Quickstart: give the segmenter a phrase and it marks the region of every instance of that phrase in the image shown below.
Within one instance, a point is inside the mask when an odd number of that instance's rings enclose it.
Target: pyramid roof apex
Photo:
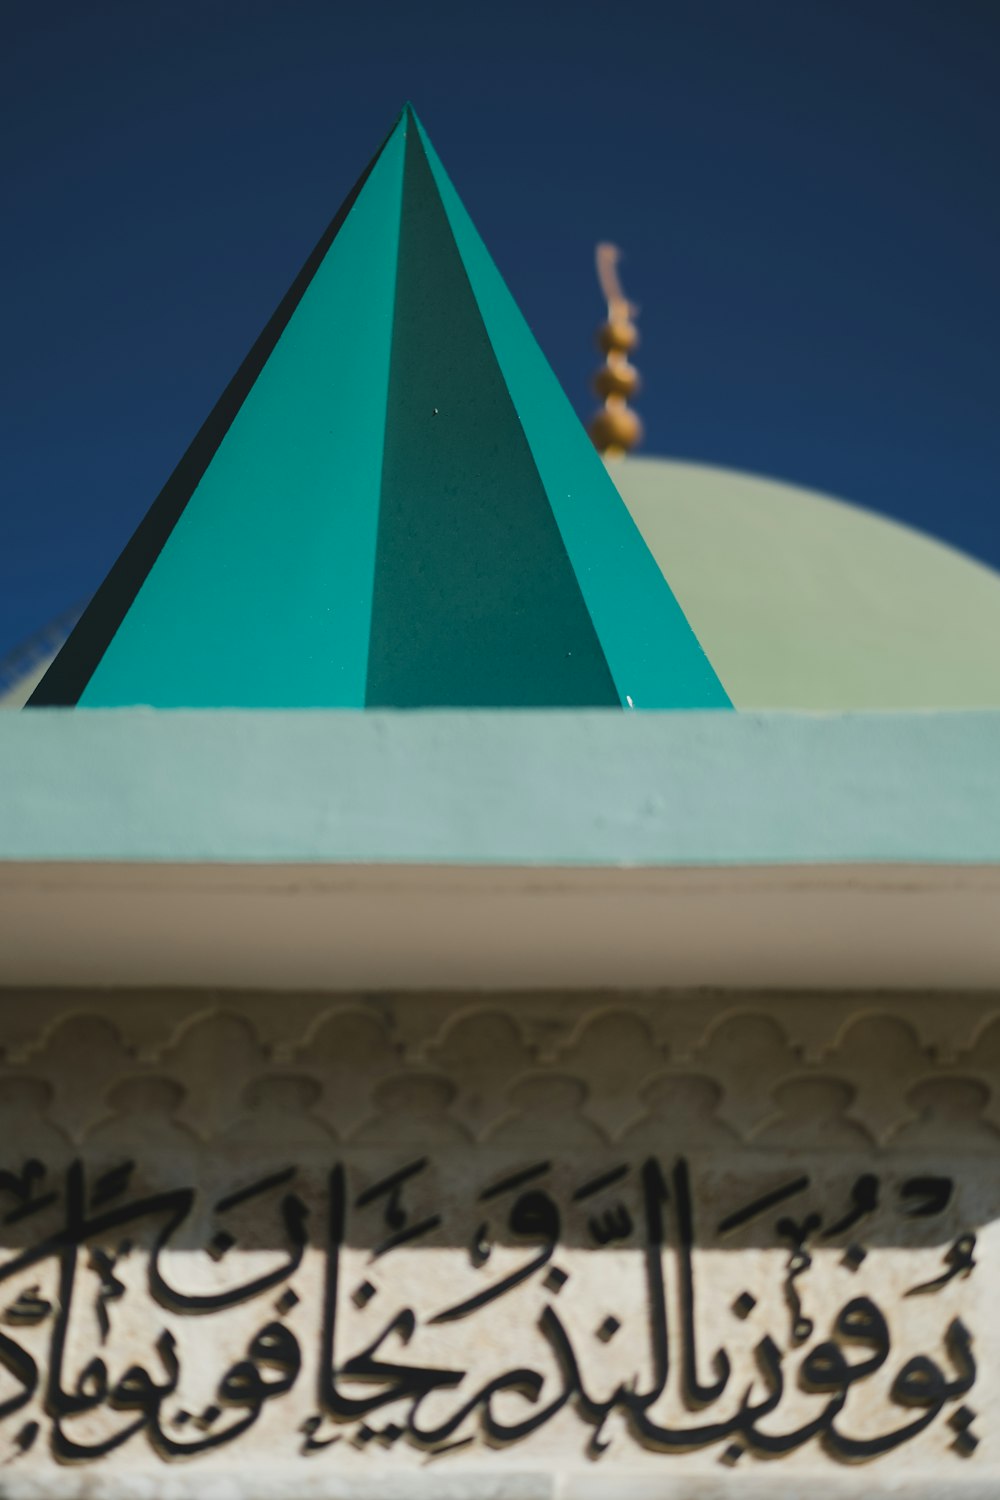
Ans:
[[[33,695],[31,705],[281,708],[527,707],[728,708],[728,696],[476,232],[409,101]]]

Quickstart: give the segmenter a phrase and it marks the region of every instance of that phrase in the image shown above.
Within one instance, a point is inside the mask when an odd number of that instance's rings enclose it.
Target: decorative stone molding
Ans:
[[[182,1132],[204,1143],[265,1130],[275,1117],[332,1142],[455,1139],[484,1143],[543,1137],[555,1144],[644,1143],[668,1136],[681,1147],[751,1144],[762,1150],[786,1148],[790,1140],[829,1150],[955,1145],[963,1150],[986,1151],[1000,1147],[1000,996],[675,993],[345,996],[179,992],[0,992],[0,1120],[34,1121],[77,1146],[112,1128]]]

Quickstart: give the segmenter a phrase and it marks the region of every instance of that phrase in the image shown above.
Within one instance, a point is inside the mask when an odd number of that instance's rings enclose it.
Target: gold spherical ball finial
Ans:
[[[595,250],[598,278],[607,303],[607,319],[597,331],[597,344],[605,356],[605,362],[594,375],[591,386],[604,403],[588,423],[588,432],[595,446],[603,456],[620,456],[636,446],[642,436],[642,423],[626,403],[640,388],[640,376],[627,357],[639,344],[639,334],[634,319],[638,309],[625,298],[616,267],[621,253],[615,245],[600,243]]]
[[[606,364],[596,371],[591,381],[593,391],[605,401],[614,396],[627,400],[633,397],[641,387],[641,379],[638,372],[633,365],[623,362],[614,365]]]
[[[634,351],[640,341],[638,329],[634,323],[625,318],[619,318],[602,323],[598,330],[596,340],[598,348],[606,355],[612,353],[628,354]]]
[[[617,406],[606,404],[593,415],[588,428],[589,434],[599,452],[610,457],[621,456],[640,443],[643,433],[642,424],[637,414],[630,408],[623,404]]]

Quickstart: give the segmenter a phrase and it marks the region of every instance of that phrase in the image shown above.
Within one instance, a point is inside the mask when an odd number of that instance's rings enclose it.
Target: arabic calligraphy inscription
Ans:
[[[948,1465],[974,1459],[987,1432],[978,1388],[992,1352],[983,1268],[998,1207],[985,1172],[966,1180],[951,1161],[902,1155],[876,1170],[869,1156],[710,1156],[577,1150],[553,1156],[451,1145],[411,1154],[372,1146],[339,1154],[309,1141],[296,1156],[274,1142],[249,1152],[89,1156],[86,1161],[7,1160],[0,1175],[0,1455],[9,1465],[166,1463],[256,1452],[309,1464],[400,1466],[482,1458],[500,1464],[506,1451],[529,1444],[542,1464],[722,1464],[746,1470],[760,1460],[865,1464],[905,1450]]]

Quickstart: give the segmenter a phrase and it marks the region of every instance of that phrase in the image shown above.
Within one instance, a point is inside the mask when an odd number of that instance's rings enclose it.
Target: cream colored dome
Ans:
[[[846,711],[1000,707],[1000,574],[932,538],[853,505],[769,479],[696,464],[656,459],[628,458],[609,462],[611,475],[736,708]]]

